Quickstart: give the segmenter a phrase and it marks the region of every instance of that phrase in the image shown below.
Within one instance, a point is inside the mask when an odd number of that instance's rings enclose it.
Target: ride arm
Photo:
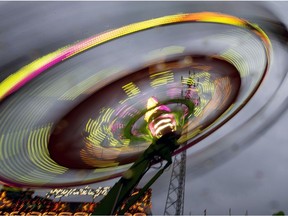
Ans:
[[[167,162],[164,168],[159,171],[148,183],[144,188],[149,188],[164,171],[172,162],[172,155],[173,151],[179,147],[177,144],[178,135],[172,133],[166,135],[162,137],[154,143],[150,145],[133,165],[124,173],[122,178],[114,185],[105,197],[101,200],[99,204],[94,211],[92,215],[110,215],[114,214],[123,203],[125,199],[127,199],[144,175],[149,169],[157,157],[158,162],[161,160],[166,160]],[[132,200],[127,201],[124,209],[127,209],[137,201],[137,199],[132,197]],[[141,195],[138,194],[138,199]],[[142,195],[144,192],[142,190]]]

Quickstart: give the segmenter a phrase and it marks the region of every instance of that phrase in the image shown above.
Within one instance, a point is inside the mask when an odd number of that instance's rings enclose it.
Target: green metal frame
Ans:
[[[164,135],[160,138],[150,145],[133,165],[125,172],[120,180],[114,185],[106,196],[101,200],[99,204],[94,211],[92,215],[111,215],[116,214],[117,210],[119,215],[124,214],[145,192],[161,175],[164,171],[172,162],[172,153],[180,146],[176,143],[180,136],[180,133],[175,132]],[[139,193],[131,197],[130,196],[133,190],[138,184],[142,178],[154,163],[162,160],[166,160],[167,162],[163,168],[161,168],[139,192]],[[125,205],[123,209],[119,209],[123,204],[125,200]]]

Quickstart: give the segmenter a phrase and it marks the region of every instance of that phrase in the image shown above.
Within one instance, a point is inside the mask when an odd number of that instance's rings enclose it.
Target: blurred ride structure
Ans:
[[[180,153],[174,156],[174,160],[172,170],[167,197],[164,211],[164,215],[183,215],[184,211],[184,203],[185,187],[186,165],[186,149]],[[194,81],[191,75],[191,71],[189,71],[189,76],[187,82],[185,83],[186,87],[185,92],[182,90],[182,97],[188,100],[193,100],[196,107],[199,103],[199,97],[197,93],[197,86],[199,81]],[[181,78],[182,85],[184,84],[182,76]]]

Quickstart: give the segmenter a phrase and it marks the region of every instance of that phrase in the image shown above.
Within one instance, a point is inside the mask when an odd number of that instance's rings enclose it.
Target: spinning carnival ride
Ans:
[[[239,112],[249,101],[263,83],[264,77],[269,77],[269,72],[273,70],[272,58],[274,49],[273,34],[270,35],[257,25],[244,19],[229,15],[210,12],[171,15],[139,22],[105,32],[60,49],[36,60],[8,76],[0,83],[1,113],[0,139],[1,181],[7,184],[22,187],[37,187],[46,188],[88,184],[122,176],[96,209],[94,214],[103,214],[124,213],[137,198],[127,199],[133,189],[152,165],[163,160],[168,161],[142,190],[149,188],[153,183],[172,162],[171,157],[193,146],[214,132]],[[149,40],[159,34],[163,37],[167,37],[168,41],[158,41],[157,49],[152,45],[143,46],[133,54],[133,62],[126,60],[131,58],[131,51],[125,51],[125,46]],[[249,121],[251,116],[241,122],[248,125],[241,131],[253,127]],[[77,63],[82,60],[87,62],[87,69]],[[220,145],[218,152],[212,154],[221,154],[225,148]],[[119,209],[125,199],[126,205],[124,209]],[[178,32],[179,35],[169,36],[171,32]],[[113,52],[113,59],[106,57]]]

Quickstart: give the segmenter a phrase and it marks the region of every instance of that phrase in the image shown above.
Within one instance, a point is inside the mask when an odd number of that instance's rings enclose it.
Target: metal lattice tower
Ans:
[[[164,215],[183,215],[184,209],[184,200],[185,188],[186,166],[186,150],[179,154],[174,157],[174,160],[172,170],[166,202],[164,211]],[[195,94],[195,90],[197,87],[199,82],[199,78],[196,79],[194,71],[191,75],[191,71],[189,71],[189,75],[186,81],[181,76],[181,82],[183,85],[182,96],[189,100],[194,99],[200,100],[199,95]],[[194,102],[196,106],[198,102]]]
[[[186,163],[186,150],[179,154],[174,157],[173,167],[172,168],[172,172],[169,185],[168,193],[165,206],[164,215],[183,215],[184,209],[184,201],[185,185]]]

